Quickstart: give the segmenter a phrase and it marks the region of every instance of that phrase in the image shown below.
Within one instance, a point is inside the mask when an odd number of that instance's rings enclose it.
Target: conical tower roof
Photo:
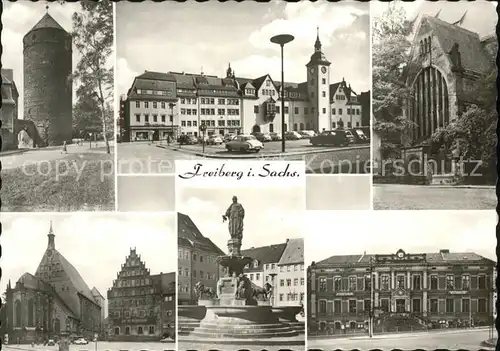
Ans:
[[[46,13],[41,19],[30,31],[30,32],[38,29],[48,28],[52,28],[61,30],[66,32],[66,30],[55,20],[54,19],[50,14]]]

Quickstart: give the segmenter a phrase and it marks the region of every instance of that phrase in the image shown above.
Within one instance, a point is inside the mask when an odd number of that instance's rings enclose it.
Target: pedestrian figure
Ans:
[[[66,154],[67,154],[67,148],[66,141],[63,141],[63,144],[61,153]]]

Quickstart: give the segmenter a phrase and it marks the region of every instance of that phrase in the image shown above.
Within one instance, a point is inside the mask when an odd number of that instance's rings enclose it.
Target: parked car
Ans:
[[[366,136],[361,129],[355,128],[353,129],[350,130],[350,131],[353,135],[355,138],[355,142],[358,143],[367,143],[369,140]]]
[[[262,142],[265,142],[272,141],[272,138],[268,135],[264,133],[260,132],[255,132],[250,135],[253,135],[258,141]]]
[[[223,139],[218,135],[211,135],[207,141],[207,144],[212,145],[221,145],[223,143]]]
[[[361,127],[358,129],[362,130],[366,137],[367,137],[368,141],[370,140],[371,136],[371,128],[369,127]]]
[[[298,140],[302,138],[300,134],[298,132],[294,131],[290,131],[285,133],[285,139],[288,140]]]
[[[272,141],[272,137],[271,137],[270,133],[264,133],[265,142],[267,142]]]
[[[271,136],[272,141],[278,141],[282,140],[282,138],[281,134],[282,133],[272,132],[268,134]]]
[[[312,136],[305,131],[299,131],[297,132],[301,135],[301,139],[307,139],[311,137]]]
[[[193,135],[188,135],[184,134],[178,137],[178,143],[186,145],[190,145],[197,144],[198,142],[197,138]]]
[[[345,129],[344,131],[351,144],[356,142],[356,138],[353,134],[349,129]]]
[[[236,135],[237,134],[230,133],[225,135],[224,134],[223,141],[224,142],[226,142],[224,143],[231,141]]]
[[[72,342],[76,345],[87,345],[88,343],[88,341],[84,338],[79,338],[73,341],[75,342]]]
[[[56,343],[55,342],[53,339],[49,339],[47,343],[47,346],[55,346]]]
[[[251,151],[258,152],[264,147],[263,144],[252,135],[237,135],[231,142],[226,143],[226,147],[227,151],[231,152],[238,151],[243,152],[247,152]]]
[[[204,136],[198,136],[197,139],[197,143],[203,143],[203,142],[207,143],[210,137],[211,136],[206,135]]]
[[[329,131],[324,131],[319,134],[315,136],[310,138],[310,143],[314,146],[327,145],[342,146],[346,146],[350,144],[350,140],[346,133],[346,131],[342,130],[331,130]]]

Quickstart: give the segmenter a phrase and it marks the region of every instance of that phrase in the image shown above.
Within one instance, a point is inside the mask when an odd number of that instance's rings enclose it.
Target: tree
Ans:
[[[411,25],[406,19],[406,13],[397,0],[388,5],[388,9],[382,14],[374,19],[373,31],[372,58],[373,99],[372,106],[375,120],[374,129],[380,134],[382,143],[381,150],[384,158],[398,155],[402,137],[414,124],[403,116],[403,111],[406,100],[411,97],[411,92],[405,85],[405,66],[409,60],[410,43],[408,39],[411,32]]]
[[[77,91],[78,98],[87,101],[90,99],[96,99],[99,105],[102,130],[108,154],[110,150],[108,138],[108,128],[106,107],[112,106],[113,92],[113,67],[107,69],[106,67],[113,51],[113,5],[111,1],[95,1],[85,0],[80,2],[82,11],[73,14],[73,43],[81,55],[80,61],[78,63],[74,75],[79,82],[82,88]]]
[[[435,131],[430,139],[431,145],[433,149],[443,148],[448,153],[455,152],[466,160],[481,160],[483,167],[490,167],[495,161],[496,145],[497,141],[496,132],[498,117],[496,107],[497,91],[491,88],[496,86],[496,81],[497,73],[495,67],[490,72],[479,78],[474,84],[472,89],[464,96],[464,100],[472,103],[468,105],[463,113],[454,121],[446,126]]]

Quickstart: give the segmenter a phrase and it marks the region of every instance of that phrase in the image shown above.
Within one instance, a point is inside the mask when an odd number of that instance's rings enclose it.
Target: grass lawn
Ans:
[[[82,153],[80,154],[70,154],[58,160],[45,161],[23,167],[5,170],[1,171],[2,188],[0,192],[1,208],[2,212],[20,212],[63,211],[67,212],[76,211],[111,211],[115,209],[114,160],[114,154]]]

